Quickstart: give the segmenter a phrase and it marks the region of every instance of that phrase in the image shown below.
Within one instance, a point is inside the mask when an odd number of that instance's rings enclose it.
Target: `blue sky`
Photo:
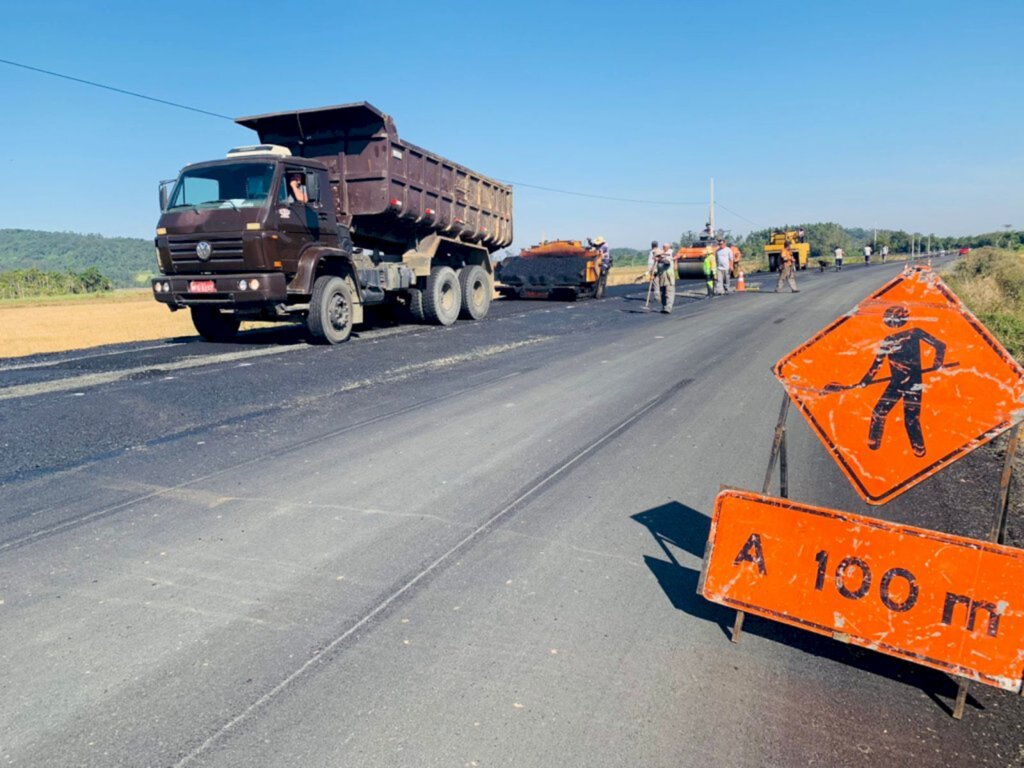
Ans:
[[[607,196],[678,202],[707,201],[709,176],[716,179],[719,224],[739,232],[788,222],[817,221],[959,235],[1024,225],[1024,87],[1024,65],[1015,46],[1024,24],[1024,2],[643,2],[332,2],[78,3],[4,3],[0,57],[233,116],[367,100],[393,116],[401,137],[496,178]],[[0,226],[149,237],[158,218],[156,184],[190,162],[222,156],[229,147],[252,142],[254,135],[232,123],[0,65]],[[604,235],[612,245],[639,247],[704,225],[706,205],[647,205],[567,196],[519,186],[515,193],[515,249],[544,238]]]

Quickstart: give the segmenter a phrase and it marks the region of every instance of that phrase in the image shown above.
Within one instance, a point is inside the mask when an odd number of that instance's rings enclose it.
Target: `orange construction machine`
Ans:
[[[718,249],[717,242],[714,238],[703,238],[689,246],[682,246],[676,252],[675,256],[678,278],[681,280],[696,279],[704,280],[703,261],[708,249],[714,251]],[[736,279],[740,271],[742,254],[739,248],[735,246],[729,246],[733,253],[733,261],[731,276]]]
[[[523,250],[518,257],[505,258],[495,266],[496,290],[506,298],[551,298],[572,300],[586,296],[602,298],[605,288],[605,281],[602,277],[602,252],[596,248],[576,240],[557,240],[545,242]]]

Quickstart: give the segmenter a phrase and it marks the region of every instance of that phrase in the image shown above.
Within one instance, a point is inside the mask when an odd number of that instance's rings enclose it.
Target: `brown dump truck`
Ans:
[[[500,283],[496,290],[506,298],[548,298],[573,300],[583,297],[603,298],[606,279],[602,280],[602,267],[603,253],[591,245],[583,245],[579,240],[555,240],[542,243],[523,250],[519,256],[507,258],[498,263],[496,276]]]
[[[211,340],[230,340],[243,319],[304,321],[313,340],[329,343],[344,342],[369,305],[396,304],[417,320],[449,326],[459,317],[481,319],[488,313],[494,287],[490,254],[512,241],[512,188],[401,140],[390,117],[366,102],[346,105],[239,118],[236,123],[256,130],[261,144],[232,150],[222,159],[186,166],[175,181],[161,184],[161,210],[156,239],[160,276],[152,281],[154,297],[174,310],[188,307],[198,333]]]

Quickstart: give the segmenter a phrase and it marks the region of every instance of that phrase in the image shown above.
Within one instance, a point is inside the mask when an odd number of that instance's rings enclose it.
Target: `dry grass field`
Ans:
[[[42,353],[82,349],[110,344],[196,335],[187,311],[169,312],[165,306],[157,303],[148,289],[118,291],[111,294],[0,301],[0,358],[10,358]],[[636,282],[646,271],[643,267],[613,268],[608,285],[622,285]],[[255,324],[243,324],[244,329]]]
[[[115,343],[196,335],[187,311],[172,313],[154,300],[149,290],[118,292],[112,295],[0,302],[0,359],[35,354],[85,348]]]

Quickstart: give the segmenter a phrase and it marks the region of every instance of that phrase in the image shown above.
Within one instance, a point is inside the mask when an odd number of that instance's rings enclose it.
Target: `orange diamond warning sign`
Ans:
[[[860,495],[870,504],[884,504],[1024,418],[1024,370],[930,268],[914,267],[893,280],[778,362],[773,371]]]

